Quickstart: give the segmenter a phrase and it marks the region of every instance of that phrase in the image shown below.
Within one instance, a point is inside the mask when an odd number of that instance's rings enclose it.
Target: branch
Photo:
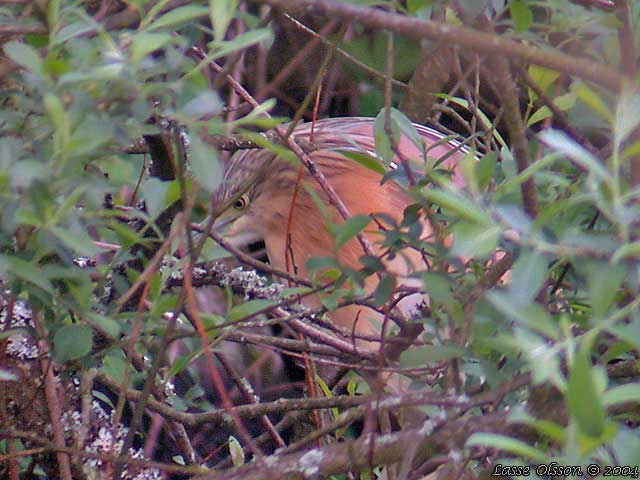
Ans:
[[[439,453],[450,451],[451,445],[462,445],[473,433],[480,432],[503,433],[507,428],[507,412],[500,412],[472,418],[463,418],[449,422],[445,419],[435,426],[433,420],[427,420],[422,427],[385,435],[367,434],[357,439],[326,447],[313,449],[292,454],[271,456],[265,466],[251,464],[229,471],[211,473],[197,478],[197,480],[275,480],[317,478],[327,478],[334,474],[365,469],[378,465],[388,465],[402,461],[407,453],[407,445],[417,445],[416,461],[427,459]]]
[[[494,71],[496,84],[499,90],[504,109],[505,120],[511,141],[513,152],[519,173],[523,172],[530,166],[532,162],[527,143],[525,128],[520,107],[517,87],[511,74],[509,62],[500,55],[495,55],[490,61]],[[530,175],[521,185],[523,204],[525,213],[534,220],[537,215],[537,198],[534,178]]]
[[[330,18],[340,17],[348,21],[362,24],[372,29],[386,29],[405,36],[416,38],[428,38],[435,41],[442,41],[465,47],[473,51],[493,54],[498,53],[504,57],[513,58],[570,74],[617,91],[625,80],[632,84],[634,79],[629,79],[611,65],[606,65],[582,58],[578,58],[559,52],[545,50],[487,33],[464,27],[460,27],[416,18],[372,8],[362,7],[331,0],[257,0],[291,12],[305,12],[311,14],[325,15]]]
[[[45,26],[41,25],[22,25],[6,24],[2,24],[0,27],[0,36],[7,35],[17,35],[40,34],[45,34],[49,31]]]

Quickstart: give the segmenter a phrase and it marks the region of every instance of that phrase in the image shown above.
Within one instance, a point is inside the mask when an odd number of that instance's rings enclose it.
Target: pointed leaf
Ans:
[[[90,353],[93,345],[93,335],[92,330],[88,325],[74,324],[61,327],[56,332],[54,336],[54,351],[56,359],[62,363],[67,361],[81,358]]]
[[[591,437],[596,438],[600,437],[604,431],[605,425],[605,410],[600,395],[596,386],[591,364],[585,341],[585,344],[576,355],[570,371],[567,394],[566,399],[570,414],[576,421],[580,430]]]
[[[359,233],[371,222],[371,218],[366,215],[353,215],[341,224],[335,224],[331,227],[334,235],[336,248],[340,248],[343,246]]]

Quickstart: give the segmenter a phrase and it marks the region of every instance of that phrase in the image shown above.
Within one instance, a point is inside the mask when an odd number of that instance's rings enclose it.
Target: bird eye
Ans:
[[[249,204],[249,199],[247,195],[243,194],[234,202],[233,207],[234,208],[238,210],[243,210],[247,208]]]

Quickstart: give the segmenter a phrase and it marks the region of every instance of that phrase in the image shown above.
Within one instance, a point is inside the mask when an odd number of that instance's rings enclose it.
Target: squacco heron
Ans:
[[[277,269],[293,271],[294,266],[298,275],[308,278],[309,274],[305,267],[307,261],[314,256],[335,256],[341,265],[357,269],[361,267],[359,259],[364,253],[361,245],[355,238],[337,249],[324,218],[309,189],[324,201],[333,223],[344,222],[334,207],[329,206],[325,193],[309,172],[267,150],[238,151],[225,163],[223,182],[213,199],[214,208],[229,205],[214,224],[214,229],[224,229],[224,236],[236,246],[242,247],[254,242],[264,241],[269,262]],[[400,223],[406,207],[414,203],[398,184],[391,181],[382,183],[378,173],[343,155],[343,151],[360,151],[375,156],[374,122],[372,118],[349,118],[322,119],[314,124],[313,144],[316,148],[309,155],[339,196],[351,215],[359,214],[374,217],[378,214],[386,214]],[[368,307],[348,305],[329,314],[334,322],[361,337],[379,337],[382,315]],[[441,165],[452,170],[463,154],[458,143],[445,141],[443,133],[415,124],[430,158],[438,159],[447,156]],[[414,285],[417,280],[408,277],[412,271],[425,268],[421,252],[406,248],[385,264],[389,272],[396,276],[397,284]],[[408,138],[402,136],[397,149],[405,159],[421,160],[425,154]],[[373,221],[362,231],[372,245],[376,256],[383,256],[379,224]],[[296,139],[310,140],[311,122],[296,127],[293,134]],[[374,292],[379,279],[372,275],[366,279],[364,288],[367,293]],[[406,298],[398,306],[406,315],[416,304],[416,299]],[[317,296],[304,299],[305,307],[314,308],[320,306]],[[431,225],[423,221],[423,239],[432,235]],[[376,342],[357,341],[358,347],[373,348]],[[460,181],[454,171],[454,181]]]

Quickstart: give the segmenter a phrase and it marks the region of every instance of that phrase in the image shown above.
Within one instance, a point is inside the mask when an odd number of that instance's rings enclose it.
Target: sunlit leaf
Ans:
[[[551,70],[534,64],[530,64],[528,68],[528,73],[531,78],[538,86],[542,91],[546,92],[549,87],[555,82],[560,75],[560,73],[554,70]],[[530,90],[530,95],[532,95],[532,100],[534,100],[538,97]]]
[[[511,0],[508,4],[508,6],[514,26],[515,32],[520,33],[526,31],[531,25],[533,19],[533,15],[525,0]]]
[[[239,467],[243,465],[245,461],[245,457],[244,452],[241,445],[235,437],[229,436],[228,444],[229,446],[229,450],[234,466]]]

